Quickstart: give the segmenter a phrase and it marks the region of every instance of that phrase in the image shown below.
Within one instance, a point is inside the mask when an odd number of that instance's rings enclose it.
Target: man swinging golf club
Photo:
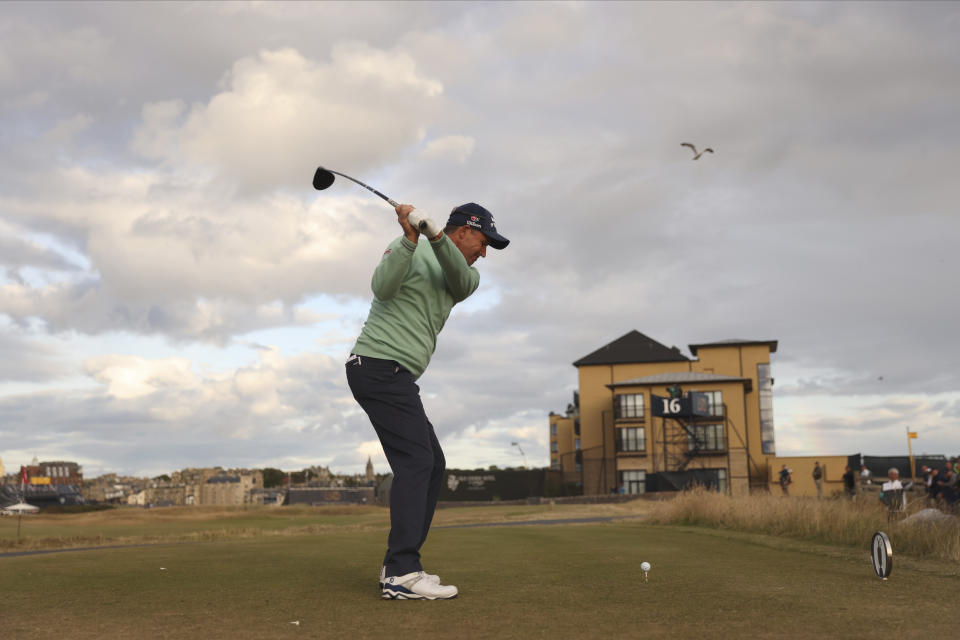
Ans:
[[[442,584],[438,576],[424,572],[419,553],[429,531],[445,469],[445,459],[433,427],[425,413],[416,381],[426,368],[435,349],[436,339],[454,305],[470,296],[479,285],[479,273],[472,265],[478,258],[485,257],[487,246],[502,250],[510,242],[497,232],[492,214],[477,203],[468,203],[455,208],[442,231],[430,218],[414,227],[408,219],[415,207],[403,203],[396,207],[397,220],[404,233],[388,246],[372,278],[373,301],[366,322],[346,364],[346,375],[353,395],[368,416],[378,436],[394,475],[390,491],[391,529],[379,581],[383,599],[445,599],[457,597],[457,587]],[[413,217],[422,218],[420,210]]]

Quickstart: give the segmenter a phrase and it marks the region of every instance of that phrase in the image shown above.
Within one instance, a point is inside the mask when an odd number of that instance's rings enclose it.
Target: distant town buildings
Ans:
[[[80,486],[83,482],[82,466],[74,462],[62,461],[48,461],[40,462],[35,456],[31,463],[17,471],[11,469],[8,475],[3,464],[0,459],[0,484],[20,484],[25,471],[26,477],[26,484],[34,486],[55,485],[71,485]]]
[[[258,469],[188,468],[152,478],[122,476],[112,473],[89,479],[84,479],[82,467],[75,462],[63,461],[40,462],[35,457],[30,464],[10,474],[0,473],[0,507],[18,502],[24,493],[27,501],[41,505],[95,503],[146,507],[157,506],[228,506],[290,504],[290,489],[311,489],[297,503],[314,504],[336,502],[372,502],[377,478],[370,458],[363,473],[340,475],[333,473],[328,467],[312,466],[297,472],[282,472],[276,469],[264,470]],[[353,494],[361,488],[369,488],[369,492],[354,501]],[[265,471],[270,471],[273,486],[265,487]],[[346,492],[334,490],[348,488]]]
[[[295,487],[290,487],[285,505],[306,505],[313,506],[335,504],[374,504],[378,498],[378,489],[372,461],[369,456],[364,474],[355,474],[351,476],[331,476],[327,468],[328,481],[324,484],[312,481],[305,486]]]
[[[162,476],[143,483],[134,484],[125,496],[126,504],[140,506],[238,506],[262,503],[263,475],[262,470],[232,469],[225,470],[219,467],[213,468],[190,468],[174,472],[169,476]]]
[[[77,463],[63,461],[39,462],[35,456],[30,465],[22,467],[19,472],[0,476],[0,507],[23,500],[37,506],[70,506],[84,503],[81,491],[83,482],[82,469]]]
[[[109,503],[116,504],[125,503],[127,495],[140,489],[139,484],[147,481],[143,479],[131,477],[121,477],[116,474],[110,473],[88,480],[84,483],[82,494],[87,501],[98,503]]]
[[[31,484],[69,485],[82,486],[83,482],[82,467],[74,462],[61,461],[39,462],[35,457],[33,463],[26,469]]]

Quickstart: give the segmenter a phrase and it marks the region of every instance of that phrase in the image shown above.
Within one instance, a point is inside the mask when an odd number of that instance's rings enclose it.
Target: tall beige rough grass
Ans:
[[[682,493],[672,500],[655,503],[647,519],[654,523],[705,526],[855,547],[867,545],[877,530],[888,532],[895,544],[895,552],[911,556],[960,562],[960,522],[955,518],[942,522],[888,522],[885,509],[877,501],[865,500],[785,498],[771,495],[756,495],[735,497],[700,489]]]

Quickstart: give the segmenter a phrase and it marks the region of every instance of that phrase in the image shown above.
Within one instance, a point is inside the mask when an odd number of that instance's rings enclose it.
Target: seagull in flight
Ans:
[[[685,142],[680,144],[682,146],[689,147],[693,151],[694,155],[693,160],[698,160],[702,154],[708,152],[712,154],[713,152],[712,148],[706,148],[702,151],[698,152],[695,146],[690,143]]]

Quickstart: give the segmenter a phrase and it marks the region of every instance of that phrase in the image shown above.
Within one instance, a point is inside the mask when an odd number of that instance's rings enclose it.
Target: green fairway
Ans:
[[[380,601],[376,580],[386,535],[385,527],[334,529],[320,533],[0,558],[0,633],[5,638],[371,638],[400,633],[411,637],[500,638],[789,636],[804,637],[870,636],[882,631],[911,636],[955,632],[942,596],[960,589],[957,567],[917,561],[900,562],[886,583],[874,577],[867,556],[867,540],[861,552],[719,531],[627,521],[608,524],[435,528],[425,549],[425,567],[461,588],[457,600],[438,602]],[[649,582],[644,584],[638,566],[643,559],[652,563]]]
[[[246,532],[257,533],[363,525],[386,526],[389,521],[388,512],[384,509],[359,507],[348,509],[287,508],[283,509],[258,507],[244,508],[179,507],[149,510],[139,509],[119,509],[86,513],[26,516],[20,524],[23,541],[17,543],[17,517],[0,518],[0,552],[17,550],[21,548],[53,548],[122,542],[169,541],[215,537],[239,537]]]
[[[75,514],[41,514],[24,517],[20,523],[16,517],[0,517],[0,553],[22,550],[96,546],[150,542],[173,542],[321,533],[344,529],[381,530],[389,526],[389,512],[387,508],[370,506],[324,507],[178,507],[151,509],[126,508]],[[438,511],[434,521],[436,525],[481,523],[602,516],[633,516],[643,513],[648,506],[644,502],[615,505],[525,505],[443,508]]]

